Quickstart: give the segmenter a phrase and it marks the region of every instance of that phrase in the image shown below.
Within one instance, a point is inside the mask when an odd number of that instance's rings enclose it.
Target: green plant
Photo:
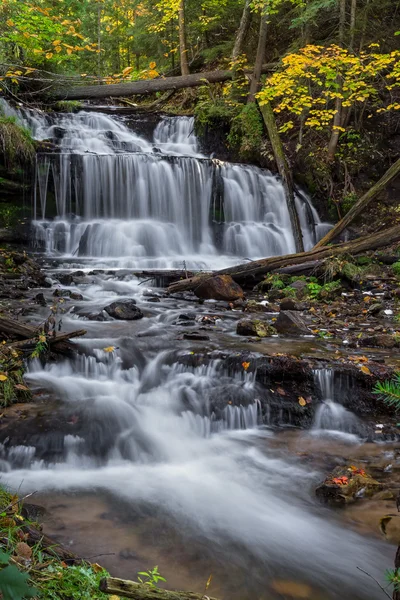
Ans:
[[[37,342],[34,349],[31,354],[31,358],[37,358],[48,349],[48,344],[46,336],[43,331],[40,331],[38,337]]]
[[[297,296],[297,292],[296,289],[290,286],[289,286],[282,288],[282,292],[286,295],[285,296],[289,298],[293,298]]]
[[[255,103],[251,103],[244,106],[238,114],[232,119],[231,128],[227,140],[230,146],[237,149],[241,158],[250,158],[259,152],[261,147],[263,135],[263,125],[260,113]]]
[[[394,407],[396,411],[400,410],[400,372],[397,372],[391,380],[379,381],[376,383],[373,389],[373,393],[377,395],[383,402],[389,406]]]
[[[25,598],[32,598],[36,596],[37,590],[29,585],[29,575],[20,571],[14,564],[10,564],[11,556],[11,552],[5,552],[0,549],[0,589],[3,600],[22,600]]]
[[[48,600],[107,600],[108,596],[99,590],[100,580],[105,577],[109,576],[108,571],[93,565],[76,565],[65,568],[61,563],[55,562],[42,571],[45,580],[37,584],[42,592],[42,597]]]
[[[307,285],[307,287],[308,295],[313,299],[317,299],[322,287],[321,285],[317,283],[312,282]]]
[[[61,112],[75,112],[81,109],[82,109],[82,104],[80,101],[68,100],[62,100],[64,101],[59,101],[54,105],[54,109]]]
[[[0,155],[2,155],[6,164],[10,166],[17,164],[31,164],[34,158],[35,152],[34,142],[31,134],[29,130],[19,125],[15,117],[0,117]]]
[[[385,577],[389,584],[393,585],[394,592],[395,591],[399,591],[400,589],[400,569],[387,569],[385,572]]]
[[[0,206],[0,221],[4,227],[8,228],[16,224],[20,215],[22,208],[18,206],[16,206],[9,204],[4,205]],[[0,182],[1,184],[1,177]]]
[[[142,572],[138,572],[138,581],[143,584],[147,585],[150,587],[154,588],[158,587],[158,582],[160,581],[164,582],[167,580],[161,576],[158,570],[158,566],[154,566],[152,570]]]
[[[398,277],[400,277],[400,261],[396,261],[392,266],[393,273]]]

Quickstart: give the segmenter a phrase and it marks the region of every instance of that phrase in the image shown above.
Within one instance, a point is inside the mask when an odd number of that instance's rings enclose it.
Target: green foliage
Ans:
[[[59,101],[54,105],[54,109],[60,112],[66,112],[70,113],[75,112],[82,109],[83,107],[82,103],[79,101],[67,100],[63,100],[65,101]]]
[[[158,571],[158,566],[155,566],[154,568],[148,571],[138,572],[138,576],[137,578],[140,583],[147,585],[152,588],[158,587],[158,582],[164,582],[167,580],[163,577],[162,577]]]
[[[400,590],[400,569],[387,569],[385,573],[385,577],[389,584],[393,586],[393,588],[396,592]]]
[[[230,132],[227,139],[230,146],[237,149],[241,158],[250,158],[260,152],[263,135],[263,125],[260,113],[255,103],[251,103],[245,105],[236,116],[232,120]]]
[[[0,117],[0,154],[7,165],[12,166],[16,164],[28,164],[32,162],[35,154],[35,149],[33,139],[29,130],[19,125],[14,117]]]
[[[32,598],[36,596],[37,590],[29,585],[29,575],[23,573],[14,565],[9,565],[1,569],[0,574],[0,592],[1,590],[3,600],[22,600],[25,598]]]
[[[392,266],[393,273],[398,277],[400,277],[400,261],[396,261]]]
[[[5,203],[0,205],[0,222],[2,226],[8,228],[16,225],[21,214],[22,208],[9,203]],[[0,187],[1,185],[1,178],[0,180]]]
[[[390,380],[386,380],[382,382],[377,382],[373,389],[373,393],[377,395],[383,402],[389,406],[394,407],[396,411],[400,410],[400,372],[395,374],[394,378]]]
[[[42,571],[47,580],[40,586],[42,593],[42,597],[48,600],[107,600],[108,596],[99,590],[100,579],[109,576],[108,572],[103,569],[95,569],[90,565],[80,565],[70,566],[66,568],[60,564],[54,563]]]
[[[320,284],[312,282],[307,285],[307,287],[308,295],[313,299],[317,299],[322,288]]]
[[[4,342],[0,346],[0,407],[6,407],[18,401],[27,401],[31,396],[31,392],[26,386],[23,378],[24,370],[23,362],[18,351],[13,348],[8,347]]]
[[[196,119],[195,123],[196,131],[200,133],[204,132],[208,126],[215,126],[218,121],[222,121],[229,122],[238,114],[239,106],[222,95],[222,87],[214,87],[207,84],[200,87],[198,91],[198,100],[195,107],[195,113]]]
[[[284,287],[282,290],[286,297],[291,298],[295,298],[297,294],[296,289],[290,286],[286,286],[288,287]]]

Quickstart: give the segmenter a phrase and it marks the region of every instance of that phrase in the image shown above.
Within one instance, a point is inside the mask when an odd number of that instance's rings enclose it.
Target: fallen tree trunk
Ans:
[[[270,272],[281,268],[310,262],[348,253],[352,255],[386,246],[396,242],[400,241],[400,224],[389,229],[354,240],[326,248],[314,248],[308,252],[272,257],[239,265],[218,271],[211,274],[201,274],[191,278],[171,284],[168,288],[168,292],[173,293],[195,289],[207,279],[216,275],[229,274],[236,282],[240,282],[250,278],[254,281],[259,278]]]
[[[191,592],[179,591],[171,591],[158,588],[153,588],[146,585],[127,580],[110,577],[101,580],[100,585],[100,590],[107,594],[121,596],[127,598],[132,598],[136,600],[203,600],[206,598],[209,600],[217,600],[206,595]]]
[[[267,130],[269,139],[272,147],[274,156],[283,185],[285,196],[293,232],[295,247],[297,253],[304,251],[303,237],[299,218],[295,203],[293,180],[291,171],[287,161],[283,145],[279,133],[272,107],[268,101],[262,105],[258,104]]]
[[[33,346],[37,344],[37,334],[42,331],[43,327],[41,326],[36,327],[31,325],[24,324],[12,319],[4,317],[0,317],[0,333],[23,339],[16,342],[11,342],[9,345],[13,347],[21,348]],[[70,339],[82,336],[86,334],[86,330],[77,330],[72,332],[59,334],[54,336],[48,335],[46,336],[46,340],[53,350],[57,352],[65,353],[73,349],[73,345],[68,343]]]
[[[398,159],[385,173],[379,181],[362,196],[342,219],[316,244],[315,248],[319,248],[328,244],[342,232],[368,205],[394,178],[400,174],[400,159]]]
[[[69,89],[55,90],[50,93],[53,100],[77,100],[92,99],[112,97],[127,97],[137,95],[144,95],[162,91],[173,90],[188,88],[204,85],[205,81],[209,83],[217,83],[227,81],[233,78],[234,74],[232,71],[215,71],[192,74],[184,76],[161,78],[106,85],[78,86]],[[277,64],[275,63],[263,65],[262,70],[262,74],[276,69]]]

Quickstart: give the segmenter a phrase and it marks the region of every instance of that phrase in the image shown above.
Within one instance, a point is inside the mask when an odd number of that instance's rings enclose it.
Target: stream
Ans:
[[[304,460],[304,452],[350,459],[393,451],[390,445],[366,442],[362,421],[341,405],[328,368],[314,373],[323,397],[309,432],[294,427],[289,412],[270,419],[262,406],[269,402],[270,392],[260,385],[254,370],[228,368],[219,352],[239,353],[244,343],[234,330],[241,311],[228,311],[217,302],[165,297],[155,281],[143,281],[132,270],[178,268],[220,268],[251,258],[292,252],[294,243],[281,184],[273,175],[256,167],[223,163],[203,155],[193,131],[193,119],[188,117],[162,118],[149,140],[123,119],[94,112],[50,116],[31,111],[17,113],[39,139],[53,139],[61,152],[38,155],[34,227],[36,246],[44,252],[47,273],[54,287],[41,290],[50,306],[54,289],[75,293],[77,300],[67,298],[59,315],[64,331],[86,328],[86,337],[76,340],[77,356],[44,365],[38,360],[31,361],[26,379],[42,400],[36,418],[52,425],[26,431],[16,444],[2,447],[2,480],[22,493],[37,492],[35,501],[45,508],[44,530],[79,554],[105,565],[116,575],[134,579],[136,572],[157,564],[169,587],[203,592],[210,573],[214,576],[208,593],[222,599],[243,600],[291,598],[369,600],[382,598],[382,591],[356,567],[361,567],[382,582],[384,571],[392,565],[395,548],[333,510],[319,504],[313,495],[316,485],[325,477],[324,460]],[[306,194],[297,198],[306,247],[311,247],[330,225],[322,223]],[[134,300],[144,315],[140,320],[115,320],[102,310],[113,301]],[[29,321],[40,323],[49,315],[48,306],[30,312]],[[268,343],[275,353],[282,351],[283,341],[273,337]],[[60,273],[74,273],[68,286],[57,279]],[[184,333],[204,333],[205,339],[186,339]],[[207,360],[190,363],[190,358],[202,354]]]

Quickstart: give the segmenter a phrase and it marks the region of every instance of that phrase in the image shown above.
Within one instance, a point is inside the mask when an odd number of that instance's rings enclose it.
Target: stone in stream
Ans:
[[[73,281],[73,277],[71,274],[65,273],[64,274],[60,274],[55,276],[58,281],[63,285],[69,286],[72,285]]]
[[[189,332],[183,334],[183,339],[191,340],[196,341],[206,341],[210,339],[208,335],[202,334],[195,332]]]
[[[136,305],[136,301],[132,299],[127,300],[122,300],[116,301],[105,307],[104,308],[108,315],[116,319],[123,320],[135,320],[140,319],[144,316],[142,312]]]
[[[262,338],[265,337],[269,337],[272,335],[276,334],[275,328],[265,321],[257,319],[241,319],[237,324],[237,329],[236,331],[238,335],[250,336],[254,336]]]
[[[379,347],[383,348],[390,349],[394,348],[398,344],[394,336],[389,334],[378,334],[359,339],[360,345],[370,347]]]
[[[343,506],[356,500],[360,497],[371,497],[382,489],[383,485],[374,479],[362,469],[351,465],[350,467],[346,466],[337,466],[320,485],[315,490],[316,495],[320,501],[329,504]]]
[[[304,322],[296,312],[290,310],[286,310],[280,312],[278,317],[275,323],[275,327],[278,333],[283,334],[296,335],[300,335],[309,334],[309,331]]]
[[[203,299],[212,299],[226,301],[235,301],[244,297],[244,293],[241,287],[234,281],[230,275],[217,275],[206,280],[197,287],[194,292],[197,297]]]
[[[47,306],[47,303],[43,293],[38,293],[34,298],[35,303],[42,306]]]
[[[294,299],[290,298],[283,298],[280,304],[280,310],[285,311],[290,310],[299,311],[303,311],[308,309],[309,308],[309,304],[302,302],[296,302]]]

